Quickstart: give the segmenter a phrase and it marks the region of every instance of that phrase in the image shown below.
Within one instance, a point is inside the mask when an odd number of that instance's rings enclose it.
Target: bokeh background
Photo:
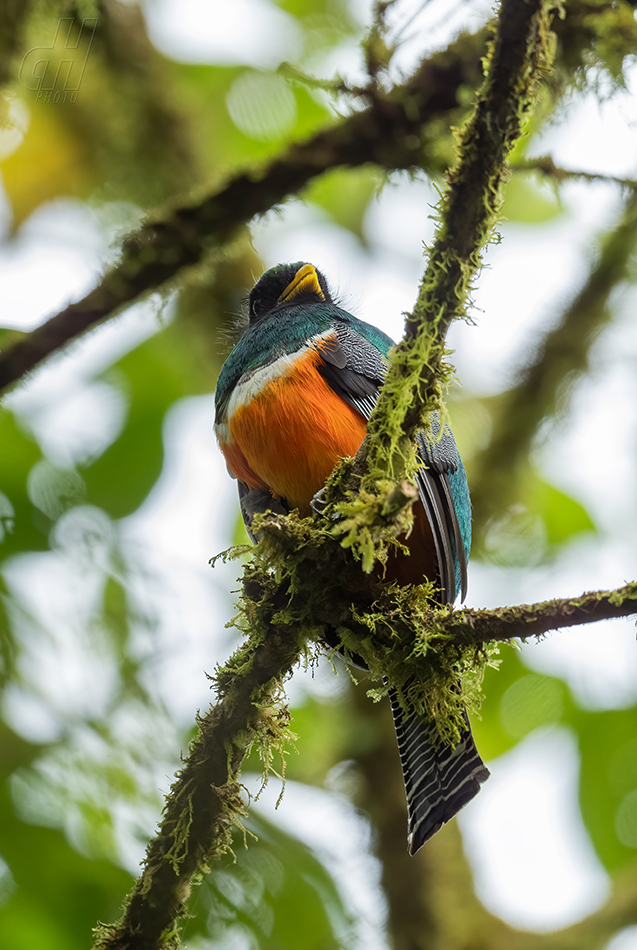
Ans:
[[[233,485],[213,441],[213,390],[247,292],[264,268],[280,261],[310,260],[323,270],[346,308],[400,338],[404,313],[413,305],[444,171],[454,151],[449,124],[441,122],[423,172],[388,174],[374,167],[333,171],[252,224],[226,251],[99,327],[54,357],[5,397],[0,414],[0,940],[10,950],[85,948],[94,922],[116,918],[160,814],[161,802],[194,727],[194,716],[212,700],[207,677],[238,642],[231,620],[238,563],[208,565],[210,557],[244,539]],[[81,298],[117,258],[122,236],[173,198],[204,194],[239,169],[278,153],[286,143],[338,120],[352,103],[279,67],[283,62],[320,79],[365,82],[362,43],[373,13],[366,0],[147,0],[141,5],[108,1],[76,9],[42,5],[9,21],[14,71],[6,73],[5,128],[0,133],[0,344],[38,325],[68,300]],[[488,670],[482,718],[473,729],[493,777],[458,820],[477,894],[487,909],[513,927],[538,932],[569,926],[605,905],[616,881],[637,876],[637,648],[634,622],[626,619],[558,632],[518,650],[503,646],[499,671]],[[183,937],[188,947],[388,947],[386,898],[382,890],[371,761],[393,761],[387,711],[373,707],[344,671],[322,659],[288,683],[297,750],[288,756],[285,796],[275,776],[249,812],[250,839],[199,888]],[[539,426],[511,498],[490,497],[470,567],[469,606],[496,606],[617,587],[637,576],[637,340],[634,260],[615,287],[591,337],[586,371],[560,377],[556,409]],[[508,185],[500,243],[490,246],[474,295],[474,324],[457,324],[448,336],[458,378],[449,395],[449,411],[471,483],[507,395],[598,263],[605,236],[619,221],[628,191],[613,181],[552,180],[519,171]],[[637,69],[633,58],[597,51],[541,103],[516,158],[550,154],[559,166],[623,179],[637,176]],[[402,0],[389,9],[390,39],[398,44],[388,72],[395,82],[463,30],[477,31],[492,12],[488,3]],[[84,72],[74,102],[38,95],[69,60]],[[60,15],[87,22],[75,52],[56,39]],[[604,942],[608,950],[637,949],[637,927],[626,927]],[[259,763],[251,760],[246,786],[255,794]]]

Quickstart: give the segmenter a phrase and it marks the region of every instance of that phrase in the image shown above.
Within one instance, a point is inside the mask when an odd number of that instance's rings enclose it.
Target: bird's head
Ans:
[[[271,312],[289,306],[332,301],[327,283],[323,275],[312,264],[304,262],[276,265],[266,271],[255,285],[249,296],[249,322],[253,325]]]

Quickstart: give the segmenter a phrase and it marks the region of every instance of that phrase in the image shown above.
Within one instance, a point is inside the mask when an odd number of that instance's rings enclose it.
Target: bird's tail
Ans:
[[[400,706],[396,693],[392,689],[390,697],[406,791],[408,811],[408,849],[412,856],[419,848],[477,794],[481,785],[490,774],[477,752],[467,719],[458,744],[452,747],[441,742],[433,723],[414,713],[406,713]]]

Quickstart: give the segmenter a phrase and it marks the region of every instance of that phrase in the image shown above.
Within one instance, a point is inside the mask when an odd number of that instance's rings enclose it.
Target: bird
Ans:
[[[288,513],[296,508],[302,516],[310,515],[330,473],[340,459],[356,455],[389,367],[388,354],[394,342],[385,333],[339,306],[323,273],[310,263],[301,261],[272,266],[260,278],[249,293],[248,325],[221,368],[215,393],[215,433],[230,475],[237,480],[242,514],[249,533],[256,512]],[[394,558],[390,573],[400,584],[434,582],[438,604],[453,604],[459,594],[465,598],[471,534],[471,509],[466,474],[450,429],[435,412],[416,440],[421,464],[416,475],[418,498],[414,506],[414,528],[406,541],[411,555]],[[466,712],[459,740],[453,747],[440,741],[434,722],[400,704],[395,690],[389,692],[406,793],[408,851],[412,855],[477,794],[489,774],[475,746]]]

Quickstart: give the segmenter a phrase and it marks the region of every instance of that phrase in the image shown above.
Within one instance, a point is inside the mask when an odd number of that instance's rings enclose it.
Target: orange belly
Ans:
[[[323,486],[339,458],[355,455],[366,433],[366,420],[338,396],[327,384],[316,368],[321,357],[317,351],[310,351],[307,356],[296,361],[290,371],[266,382],[262,389],[248,404],[239,406],[228,421],[230,441],[221,447],[232,474],[252,488],[268,489],[275,497],[284,498],[289,506],[298,508],[304,515],[309,514],[311,497]]]
[[[331,389],[317,370],[319,354],[312,351],[307,357],[296,362],[290,371],[267,382],[250,402],[237,408],[228,421],[229,441],[219,443],[230,472],[249,487],[268,491],[276,497],[284,498],[291,508],[298,508],[303,515],[311,514],[310,500],[322,488],[339,459],[356,453],[366,433],[366,420]],[[425,578],[436,579],[437,563],[432,532],[421,501],[414,505],[414,526],[409,538],[399,539],[411,549],[409,557],[399,553],[390,555],[383,574],[386,580],[395,580],[402,584],[420,584]]]

